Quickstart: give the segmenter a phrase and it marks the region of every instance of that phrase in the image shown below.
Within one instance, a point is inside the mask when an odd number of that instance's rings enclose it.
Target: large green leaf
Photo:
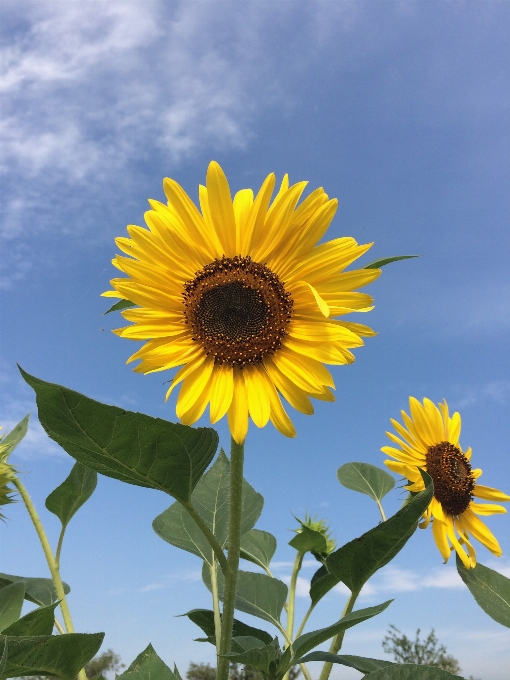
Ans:
[[[224,656],[233,662],[251,666],[260,670],[266,675],[270,675],[272,671],[276,670],[277,661],[279,660],[280,654],[278,639],[274,638],[270,644],[264,645],[255,638],[244,638],[235,637],[232,641],[232,649],[238,649]],[[258,643],[251,646],[247,643],[252,640]]]
[[[30,414],[28,414],[8,433],[2,437],[1,442],[3,453],[3,457],[8,457],[24,437],[27,432]]]
[[[396,256],[384,258],[379,259],[364,266],[365,269],[377,269],[382,267],[388,264],[396,261],[415,258],[420,257],[420,255],[411,255],[407,256]]]
[[[379,605],[355,611],[348,614],[334,624],[325,628],[306,633],[298,638],[293,642],[293,652],[294,658],[290,664],[299,663],[301,658],[317,646],[330,639],[339,633],[377,615],[386,609],[393,600],[389,600]]]
[[[304,525],[303,525],[297,534],[289,541],[289,545],[299,552],[304,553],[308,552],[317,553],[323,553],[327,551],[327,540],[322,534]]]
[[[315,606],[320,600],[325,595],[334,587],[340,583],[340,579],[333,574],[329,573],[326,567],[322,565],[313,576],[311,580],[310,593],[312,604]]]
[[[60,519],[64,529],[72,517],[77,511],[90,497],[96,488],[97,482],[97,472],[86,467],[80,463],[76,462],[69,475],[60,486],[50,493],[46,500],[46,508]]]
[[[3,635],[12,636],[48,636],[52,634],[55,616],[54,611],[59,603],[55,603],[46,607],[42,607],[35,609],[16,621],[3,631]]]
[[[177,675],[162,661],[150,644],[132,663],[125,672],[120,675],[116,676],[117,680],[177,680]]]
[[[403,547],[414,532],[423,513],[429,504],[433,494],[433,483],[430,476],[422,472],[426,486],[425,490],[417,494],[400,510],[392,517],[361,536],[343,546],[328,557],[326,563],[327,570],[346,585],[353,592],[359,592],[364,584],[376,571],[390,562]]]
[[[305,663],[315,661],[334,663],[354,668],[363,673],[369,673],[383,667],[394,665],[394,663],[389,661],[349,655],[338,655],[327,652],[316,651],[311,653],[300,659],[300,663]]]
[[[163,491],[184,503],[189,502],[193,489],[213,458],[218,444],[218,435],[212,428],[193,428],[103,404],[59,385],[48,383],[29,375],[20,368],[23,378],[35,390],[40,421],[47,434],[59,444],[73,457],[87,467],[107,476],[129,483]]]
[[[0,573],[0,589],[12,583],[23,581],[25,589],[25,599],[39,605],[46,606],[50,605],[58,601],[52,580],[45,578],[39,578],[15,576],[10,574]],[[67,583],[63,583],[64,591],[66,595],[70,592],[70,588]]]
[[[87,634],[78,634],[74,633],[57,636],[7,637],[0,638],[0,654],[7,654],[7,660],[5,666],[0,675],[0,680],[7,678],[26,675],[49,674],[54,675],[63,680],[75,680],[79,670],[94,656],[101,646],[105,633]]]
[[[379,503],[384,496],[395,487],[395,479],[386,471],[376,466],[361,462],[351,462],[340,467],[337,472],[337,477],[340,483],[347,488],[367,495]]]
[[[19,619],[24,601],[25,589],[23,582],[17,582],[0,589],[0,632]]]
[[[214,613],[212,610],[198,609],[194,609],[181,616],[186,616],[198,626],[199,626],[206,635],[208,642],[210,637],[213,642],[215,633]],[[244,623],[234,619],[232,633],[233,637],[254,637],[260,640],[264,644],[270,644],[272,640],[272,636],[267,632],[250,626]]]
[[[238,573],[235,608],[239,610],[270,622],[279,627],[280,616],[287,597],[288,589],[285,583],[279,580],[260,573],[240,571]],[[210,571],[209,567],[204,564],[202,574],[205,585],[211,590]],[[218,596],[223,600],[224,584],[224,578],[220,570],[218,572]]]
[[[463,680],[462,676],[454,675],[436,667],[422,665],[406,664],[394,664],[391,666],[387,666],[379,669],[366,675],[363,680],[453,680],[451,679]]]
[[[257,565],[262,568],[268,570],[270,565],[271,560],[276,550],[277,544],[276,538],[270,533],[256,529],[252,529],[241,536],[241,550],[240,557]]]
[[[459,574],[480,607],[492,618],[503,626],[510,627],[510,579],[497,572],[479,563],[473,569],[466,569],[457,555],[457,567]]]
[[[193,491],[191,503],[211,530],[222,547],[226,546],[228,538],[229,506],[230,498],[230,461],[222,450],[211,468],[206,472]],[[180,503],[175,503],[153,520],[153,530],[165,541],[175,546],[197,555],[212,565],[213,556],[212,549],[201,530]],[[243,480],[241,533],[245,533],[251,529],[259,518],[264,502],[263,498],[247,481]]]

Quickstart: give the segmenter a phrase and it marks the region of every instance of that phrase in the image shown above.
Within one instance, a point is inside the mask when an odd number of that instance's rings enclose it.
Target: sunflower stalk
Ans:
[[[244,457],[244,444],[239,444],[231,437],[230,476],[230,502],[228,548],[228,570],[225,576],[224,604],[223,609],[220,647],[219,652],[217,680],[228,680],[229,668],[229,661],[224,655],[230,652],[234,616],[235,602],[240,555],[243,475]]]
[[[340,631],[333,639],[328,651],[332,654],[338,654],[342,646],[345,633],[345,631]],[[342,614],[342,618],[351,613],[360,591],[359,590],[352,592]],[[333,666],[332,662],[325,662],[319,678],[319,680],[328,680]]]
[[[216,649],[218,654],[220,648],[221,638],[221,615],[218,588],[218,572],[217,574],[218,564],[213,554],[212,564],[210,568],[211,582],[211,589],[212,593],[214,617],[215,631]]]
[[[37,534],[47,561],[62,614],[66,633],[75,633],[69,608],[67,602],[58,564],[54,556],[44,528],[33,503],[27,490],[18,478],[14,477],[12,481],[19,493],[26,507]],[[81,669],[78,674],[78,680],[87,680],[85,670]]]

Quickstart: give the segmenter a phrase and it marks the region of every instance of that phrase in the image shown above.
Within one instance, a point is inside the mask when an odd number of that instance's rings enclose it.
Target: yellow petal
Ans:
[[[241,253],[244,232],[245,232],[251,209],[253,205],[254,198],[252,189],[244,189],[238,192],[237,192],[234,198],[233,205],[236,227],[236,253]]]
[[[510,496],[505,493],[494,488],[478,484],[477,484],[474,490],[474,496],[486,500],[491,500],[503,502],[510,501]]]
[[[482,504],[474,502],[470,502],[469,508],[478,515],[487,516],[495,514],[506,514],[507,510],[502,506],[495,504]]]
[[[314,414],[314,409],[312,404],[306,393],[293,382],[278,369],[269,355],[264,358],[264,364],[269,376],[276,387],[281,393],[284,398],[297,410],[307,415]]]
[[[497,556],[501,555],[502,551],[498,541],[487,526],[468,508],[462,515],[462,520],[472,536],[488,548],[491,552]]]
[[[228,413],[228,419],[229,427],[232,437],[238,444],[242,444],[246,437],[248,430],[248,405],[245,382],[242,370],[236,365],[233,370],[233,376],[234,388],[232,401]]]
[[[233,367],[225,363],[220,366],[215,367],[213,374],[213,379],[210,400],[210,418],[212,425],[222,418],[227,412],[232,402],[234,386],[233,377]]]
[[[199,356],[195,358],[184,366],[177,372],[172,380],[172,384],[168,390],[165,399],[167,402],[172,392],[186,377],[194,372],[198,368],[203,364],[206,359],[206,355],[202,351]]]
[[[249,412],[252,419],[256,426],[260,428],[264,427],[268,423],[270,412],[270,401],[263,366],[260,370],[258,365],[248,365],[243,368],[243,373],[245,380],[248,405]]]
[[[234,257],[236,254],[236,226],[231,195],[227,179],[221,167],[213,160],[209,165],[206,178],[207,190],[211,218],[217,235],[223,247],[224,252],[227,257]]]
[[[191,405],[189,409],[181,414],[180,419],[183,424],[189,426],[194,424],[203,414],[209,402],[212,384],[212,375],[197,395],[195,400]]]
[[[274,188],[276,179],[274,173],[267,176],[258,193],[254,201],[245,225],[245,229],[241,235],[241,245],[240,254],[243,256],[250,254],[252,242],[253,234],[258,234],[263,229],[268,207]]]
[[[184,414],[191,409],[194,403],[200,400],[200,396],[208,383],[214,367],[214,358],[208,357],[204,363],[191,374],[186,377],[182,384],[177,401],[176,410],[177,417],[181,419]]]
[[[436,519],[432,523],[432,532],[434,540],[443,558],[447,562],[449,558],[451,553],[451,549],[447,539],[447,532],[446,527],[444,523]]]

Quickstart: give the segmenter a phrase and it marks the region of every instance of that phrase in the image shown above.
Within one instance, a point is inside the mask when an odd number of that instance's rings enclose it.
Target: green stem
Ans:
[[[305,680],[312,680],[311,676],[305,664],[303,663],[299,664],[305,678]]]
[[[295,608],[295,602],[296,588],[298,575],[302,565],[304,553],[300,552],[297,552],[294,563],[291,578],[289,590],[289,595],[287,611],[287,632],[288,638],[292,640],[293,635]]]
[[[57,548],[55,554],[55,560],[57,568],[58,569],[60,569],[60,557],[65,531],[65,527],[63,527],[60,534],[57,545]]]
[[[315,604],[311,604],[305,615],[303,619],[296,635],[296,639],[302,635],[303,631],[308,620],[315,606]]]
[[[182,503],[183,506],[187,511],[201,530],[209,543],[219,563],[223,573],[226,579],[229,569],[229,564],[221,546],[207,524],[196,510],[191,503]]]
[[[210,566],[211,582],[214,616],[215,629],[216,649],[218,654],[220,646],[221,636],[221,619],[220,604],[218,592],[217,563],[213,556],[212,566]]]
[[[381,503],[377,498],[376,500],[382,519],[383,523],[384,522],[386,521],[386,517]]]
[[[73,633],[74,629],[64,590],[63,584],[60,575],[58,566],[54,557],[46,534],[44,528],[30,497],[24,486],[18,478],[14,477],[12,481],[20,494],[35,528],[48,564],[57,597],[59,601],[66,632],[67,633]],[[79,680],[86,680],[86,675],[84,669],[81,669],[78,675]]]
[[[342,645],[345,632],[344,630],[335,636],[332,641],[329,652],[333,654],[337,654]],[[342,618],[352,612],[356,600],[359,594],[359,591],[355,592],[352,592],[342,614]],[[328,680],[333,664],[330,662],[326,662],[323,667],[319,680]]]
[[[242,499],[244,452],[244,444],[238,445],[232,437],[231,442],[230,471],[230,503],[228,549],[228,570],[225,576],[225,586],[220,648],[219,652],[220,656],[218,664],[217,680],[228,680],[229,668],[229,661],[223,656],[230,651],[235,604],[236,589],[240,555],[241,529]]]

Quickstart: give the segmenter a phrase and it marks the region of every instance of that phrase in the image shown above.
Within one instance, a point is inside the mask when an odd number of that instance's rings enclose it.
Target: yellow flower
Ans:
[[[376,335],[369,327],[336,319],[354,311],[370,311],[373,301],[369,295],[352,291],[377,279],[381,270],[367,269],[342,271],[373,245],[358,245],[353,238],[344,237],[319,245],[336,211],[337,199],[330,200],[321,187],[297,205],[307,182],[290,186],[286,175],[275,198],[271,201],[275,183],[275,174],[268,175],[256,197],[250,189],[241,190],[232,199],[227,179],[217,162],[210,162],[205,185],[199,187],[200,212],[180,185],[172,179],[163,180],[168,205],[153,200],[145,218],[148,229],[128,225],[129,237],[116,239],[117,247],[130,257],[116,256],[112,263],[129,277],[111,280],[114,289],[102,295],[130,300],[138,306],[121,312],[132,325],[113,331],[125,338],[148,341],[127,361],[142,360],[134,370],[143,374],[179,367],[167,396],[182,382],[175,409],[182,423],[190,425],[197,421],[210,403],[210,419],[213,424],[227,414],[232,437],[241,444],[247,435],[249,415],[257,427],[264,427],[269,419],[284,435],[295,436],[295,429],[282,404],[281,395],[301,413],[313,414],[311,398],[334,402],[332,376],[323,364],[348,364],[355,360],[350,349],[363,345],[361,337]]]
[[[420,528],[426,528],[432,519],[432,533],[437,546],[446,562],[452,550],[456,551],[466,568],[476,567],[476,554],[469,537],[477,539],[499,558],[502,553],[499,543],[487,526],[479,519],[478,515],[485,516],[507,512],[502,506],[491,503],[485,504],[475,502],[474,498],[492,501],[510,501],[510,496],[498,490],[476,483],[482,474],[482,469],[472,469],[470,461],[472,454],[471,448],[463,451],[459,443],[461,419],[457,412],[450,417],[446,401],[436,407],[428,398],[422,403],[410,396],[410,416],[402,410],[401,414],[405,427],[391,418],[392,423],[399,436],[389,432],[385,433],[397,446],[382,447],[382,451],[395,459],[384,461],[388,468],[408,479],[411,483],[405,488],[417,493],[425,488],[418,468],[424,470],[432,477],[434,484],[434,496],[425,513]]]

